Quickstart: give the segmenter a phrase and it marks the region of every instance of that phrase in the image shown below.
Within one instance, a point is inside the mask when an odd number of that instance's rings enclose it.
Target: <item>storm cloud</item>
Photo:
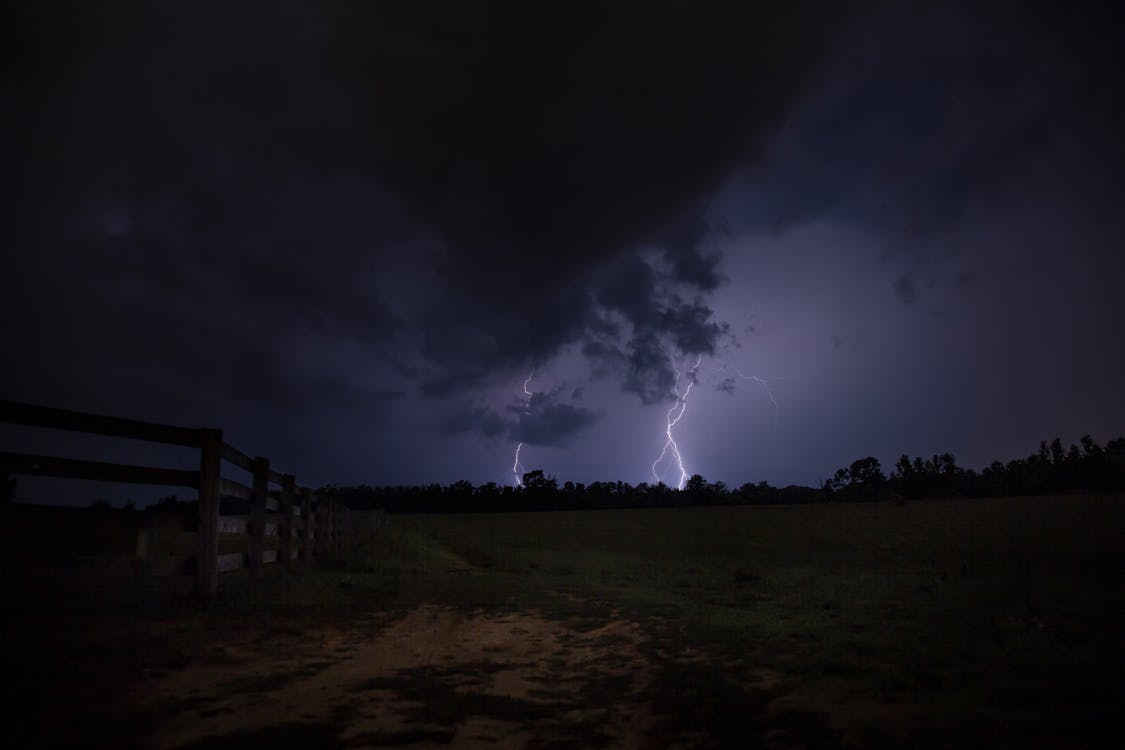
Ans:
[[[646,245],[664,247],[666,282],[707,293],[719,286],[718,253],[702,246],[701,201],[733,163],[755,154],[759,139],[797,96],[845,9],[813,12],[799,4],[673,12],[645,4],[490,5],[487,11],[463,3],[366,4],[283,2],[198,7],[176,4],[77,8],[38,3],[8,9],[20,43],[13,46],[13,176],[21,185],[15,208],[31,260],[16,275],[44,279],[52,266],[93,294],[114,300],[143,285],[149,298],[133,300],[138,317],[161,332],[193,327],[199,308],[166,314],[160,309],[204,295],[200,308],[250,305],[276,340],[298,330],[354,338],[421,378],[434,396],[475,387],[505,370],[548,359],[589,334],[603,312],[586,289],[608,258]],[[676,345],[705,350],[708,331],[692,322],[703,310],[693,302],[664,312]],[[106,319],[97,326],[99,344],[128,351],[129,327]],[[629,320],[653,331],[652,300]],[[241,336],[262,328],[230,320]],[[94,316],[114,303],[90,300]]]
[[[673,7],[644,3],[277,2],[73,4],[49,1],[5,5],[4,239],[0,397],[169,422],[229,426],[250,449],[309,462],[325,481],[508,479],[510,441],[544,446],[533,455],[590,480],[616,471],[645,479],[678,381],[699,356],[701,385],[680,428],[692,466],[733,483],[751,472],[810,483],[829,464],[882,450],[940,452],[976,440],[969,460],[1025,454],[1025,443],[1068,431],[1109,431],[1121,418],[1120,298],[1123,170],[1120,9],[1110,3],[752,3]],[[760,389],[714,375],[728,362],[756,375],[775,374],[785,415],[778,430]],[[525,405],[519,385],[534,372],[536,397]]]
[[[563,387],[544,392],[534,392],[530,397],[510,404],[501,411],[485,406],[462,405],[440,422],[440,428],[449,434],[474,433],[486,438],[496,438],[539,446],[566,447],[579,435],[594,425],[603,415],[597,411],[572,403],[580,397],[571,390],[570,401],[564,400]]]

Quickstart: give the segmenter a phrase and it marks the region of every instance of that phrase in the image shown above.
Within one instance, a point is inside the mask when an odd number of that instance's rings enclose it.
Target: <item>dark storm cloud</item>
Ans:
[[[692,218],[673,226],[665,236],[663,240],[666,261],[671,267],[671,276],[683,284],[695,287],[703,291],[713,291],[722,283],[723,277],[717,270],[722,253],[714,246],[716,238],[725,237],[729,234],[723,226],[712,227],[701,218]]]
[[[433,226],[452,249],[436,291],[455,314],[433,316],[422,331],[423,351],[434,362],[462,373],[497,372],[548,359],[564,345],[583,339],[602,317],[598,305],[607,295],[585,295],[585,286],[599,283],[597,267],[606,257],[645,243],[664,247],[669,282],[711,292],[720,282],[715,247],[704,247],[707,230],[695,217],[701,196],[736,161],[754,150],[758,136],[783,111],[815,59],[828,20],[769,9],[665,14],[648,6],[591,5],[557,11],[540,9],[519,11],[481,28],[481,19],[461,5],[435,28],[416,29],[418,18],[407,10],[375,22],[362,15],[347,26],[338,68],[355,81],[382,80],[389,66],[427,84],[423,92],[405,85],[381,91],[367,122],[372,133],[386,134],[360,150],[422,223]],[[651,326],[660,312],[639,259],[615,308],[633,323]],[[455,345],[471,339],[464,327],[488,331],[472,352]],[[369,33],[387,44],[355,44],[355,37]],[[500,32],[522,41],[489,43]],[[690,55],[669,54],[669,49],[693,49]]]
[[[691,302],[685,302],[674,296],[672,305],[664,311],[661,322],[663,330],[667,332],[677,349],[684,354],[714,354],[721,339],[729,334],[729,324],[715,320],[713,311],[698,298]]]
[[[655,327],[661,315],[657,271],[638,254],[629,254],[609,268],[604,274],[596,293],[595,301],[605,310],[621,315],[633,328],[646,329]]]
[[[556,6],[501,4],[484,13],[471,4],[442,3],[440,15],[427,3],[396,7],[351,6],[337,21],[332,66],[358,93],[356,114],[364,129],[364,148],[334,151],[349,160],[362,159],[386,177],[411,207],[434,223],[453,246],[470,250],[463,268],[472,275],[489,274],[520,258],[530,273],[568,272],[626,243],[649,238],[729,168],[731,160],[756,139],[792,99],[838,13],[814,13],[802,6],[695,8],[689,13],[647,4],[581,3]]]
[[[425,392],[442,395],[552,356],[600,326],[598,304],[584,289],[604,258],[643,244],[663,246],[668,282],[706,293],[718,287],[717,254],[697,216],[701,199],[736,161],[754,153],[760,139],[793,101],[845,12],[794,4],[666,11],[647,4],[492,5],[487,11],[468,3],[357,4],[286,2],[209,7],[169,4],[58,8],[47,2],[9,9],[18,42],[9,48],[13,101],[12,174],[22,185],[15,206],[27,251],[65,257],[75,234],[114,238],[120,246],[94,249],[85,261],[111,285],[144,284],[187,298],[202,284],[227,286],[242,302],[272,313],[285,331],[301,325],[367,342],[388,357],[406,343],[430,370]],[[435,301],[424,311],[402,304],[378,284],[396,274],[396,255],[429,243],[442,247],[417,293]],[[703,351],[710,346],[682,327],[701,309],[694,304],[661,313],[678,342]],[[660,327],[650,294],[647,308],[621,311],[644,331]],[[23,275],[34,277],[45,270],[32,264]],[[399,355],[402,370],[416,366]]]
[[[908,276],[900,276],[894,281],[893,286],[895,292],[903,304],[909,306],[913,305],[917,300],[917,293],[913,282]]]
[[[150,418],[220,421],[235,413],[260,424],[323,411],[355,415],[347,429],[394,430],[369,416],[404,408],[401,393],[427,397],[410,417],[431,425],[449,402],[509,381],[565,352],[584,352],[593,375],[617,378],[646,404],[668,399],[680,356],[716,351],[729,331],[713,312],[724,235],[703,220],[713,193],[735,166],[751,162],[818,73],[824,54],[860,4],[798,2],[667,9],[646,3],[392,3],[304,2],[77,4],[47,1],[5,5],[5,183],[5,294],[0,297],[0,330],[12,364],[0,373],[0,392],[7,397]],[[529,440],[559,445],[598,416],[558,399],[523,425]],[[503,438],[514,423],[477,414],[471,431]]]
[[[600,419],[600,414],[591,410],[565,403],[552,402],[540,405],[532,409],[531,413],[522,415],[510,431],[511,438],[531,445],[550,446],[558,447],[568,445],[576,436],[590,427]]]
[[[560,400],[562,388],[547,392],[536,392],[527,401],[509,405],[506,416],[488,407],[465,405],[440,421],[439,428],[448,434],[475,433],[489,438],[502,437],[512,441],[541,446],[561,447],[570,444],[575,437],[595,424],[602,416],[599,412]]]
[[[629,332],[626,355],[616,346],[597,339],[586,342],[582,350],[598,373],[613,368],[623,374],[622,389],[636,395],[647,405],[675,398],[673,390],[676,377],[675,359],[682,355],[713,354],[730,334],[730,325],[716,319],[715,314],[700,295],[686,302],[676,290],[684,288],[712,291],[723,281],[717,270],[722,255],[716,250],[706,250],[705,245],[712,233],[705,221],[697,220],[677,227],[675,241],[669,241],[660,260],[652,261],[634,253],[622,257],[605,271],[595,292],[595,301],[613,322],[619,318]]]
[[[500,436],[507,436],[512,428],[512,424],[501,415],[486,407],[478,407],[466,406],[460,410],[456,411],[439,422],[438,428],[447,434],[476,433],[490,438]]]
[[[623,389],[636,395],[646,404],[660,403],[674,397],[675,374],[674,365],[660,341],[652,332],[646,332],[632,338],[628,343],[627,369],[623,383]]]
[[[917,269],[917,257],[948,232],[1010,207],[1027,209],[1028,187],[1050,179],[1058,189],[1068,185],[1099,204],[1106,215],[1125,174],[1125,143],[1117,135],[1125,126],[1125,99],[1119,74],[1125,58],[1115,31],[1123,21],[1120,3],[885,3],[846,33],[845,52],[828,65],[817,89],[798,107],[783,136],[770,146],[782,171],[759,178],[769,186],[747,208],[763,225],[778,232],[807,220],[832,220],[859,227],[875,237],[894,238],[884,259],[909,271]],[[946,243],[937,252],[945,261],[958,256],[958,244]]]
[[[796,268],[775,306],[788,329],[802,312],[781,297],[820,273],[825,283],[807,302],[823,325],[808,337],[808,352],[794,354],[795,343],[774,347],[784,360],[808,363],[820,342],[833,357],[821,389],[824,403],[864,405],[846,416],[809,420],[807,450],[859,451],[862,442],[876,455],[892,457],[902,444],[954,450],[978,467],[992,456],[1014,457],[1037,434],[1118,434],[1124,412],[1116,385],[1125,362],[1121,348],[1104,346],[1121,338],[1121,298],[1106,280],[1125,278],[1125,222],[1119,207],[1125,183],[1123,52],[1120,3],[888,3],[851,30],[819,81],[770,143],[764,168],[749,172],[720,209],[735,217],[739,233],[766,247],[808,246],[806,269]],[[747,262],[730,273],[745,278],[764,264]],[[857,376],[852,386],[837,389],[837,379],[851,368]],[[846,425],[846,436],[826,437],[833,424]],[[772,343],[763,326],[762,347]]]
[[[600,340],[587,340],[582,345],[580,349],[582,355],[589,363],[591,367],[591,377],[597,379],[603,378],[623,371],[626,361],[626,355],[618,345]]]

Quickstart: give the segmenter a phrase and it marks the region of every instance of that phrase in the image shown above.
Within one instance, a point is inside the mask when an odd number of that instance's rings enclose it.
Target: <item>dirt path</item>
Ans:
[[[397,746],[522,747],[555,744],[641,747],[652,718],[645,703],[633,699],[648,687],[653,667],[641,650],[648,640],[638,624],[618,620],[585,632],[533,613],[493,615],[425,605],[378,629],[376,637],[365,637],[330,629],[308,633],[297,653],[270,653],[260,642],[226,646],[204,662],[151,681],[143,698],[144,706],[160,716],[158,748],[254,746],[288,723],[288,741],[305,737],[310,745],[328,742],[350,748]]]
[[[161,750],[252,748],[498,747],[505,748],[584,747],[644,748],[758,746],[770,748],[879,746],[903,740],[909,731],[906,706],[872,702],[859,696],[837,696],[832,702],[783,680],[781,675],[670,643],[653,641],[649,630],[634,622],[615,618],[593,626],[587,621],[558,621],[531,610],[499,614],[428,605],[395,615],[378,614],[349,631],[329,627],[281,637],[250,629],[194,663],[148,680],[137,700],[151,718],[153,745]],[[882,728],[878,737],[864,737],[852,731],[857,719]]]

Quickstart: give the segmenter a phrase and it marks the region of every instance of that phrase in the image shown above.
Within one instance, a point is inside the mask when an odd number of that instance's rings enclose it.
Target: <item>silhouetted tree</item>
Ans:
[[[669,507],[673,506],[819,502],[825,499],[860,500],[900,495],[907,498],[963,496],[971,497],[1038,494],[1044,492],[1101,492],[1125,490],[1125,437],[1111,441],[1103,448],[1086,435],[1079,446],[1064,447],[1060,440],[1044,441],[1030,457],[1006,462],[995,461],[979,473],[958,467],[952,453],[935,454],[928,459],[900,455],[887,479],[874,456],[860,459],[841,469],[817,488],[792,485],[779,489],[764,482],[744,484],[733,491],[721,482],[707,482],[700,474],[692,475],[681,492],[662,483],[633,485],[619,480],[585,484],[568,481],[560,488],[556,478],[536,469],[523,476],[524,487],[501,486],[493,482],[477,487],[464,480],[445,486],[435,484],[409,487],[327,486],[318,491],[356,509],[382,508],[392,512],[488,512]],[[176,505],[174,496],[161,501]]]
[[[877,496],[886,479],[882,472],[879,460],[871,456],[854,461],[849,467],[838,469],[834,476],[824,484],[823,489],[829,497],[842,500],[873,499]]]
[[[523,477],[523,487],[527,490],[535,492],[555,492],[557,489],[557,482],[555,477],[545,475],[543,470],[538,469],[525,473]]]

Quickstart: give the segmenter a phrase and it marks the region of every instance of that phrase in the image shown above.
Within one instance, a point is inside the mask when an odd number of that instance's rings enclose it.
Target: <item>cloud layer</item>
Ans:
[[[626,387],[647,402],[667,397],[667,358],[679,352],[711,351],[724,330],[704,301],[720,284],[719,251],[699,217],[710,191],[733,164],[756,153],[763,137],[800,92],[845,10],[813,13],[801,3],[676,12],[645,4],[595,3],[551,7],[501,2],[485,13],[472,3],[377,4],[286,2],[211,7],[165,4],[65,10],[46,3],[8,10],[20,43],[13,46],[13,177],[21,187],[13,209],[27,256],[13,275],[83,307],[93,333],[83,334],[57,319],[35,333],[86,345],[84,356],[158,359],[178,368],[200,359],[193,336],[228,363],[215,385],[251,397],[239,356],[228,356],[250,338],[284,370],[285,350],[299,339],[351,339],[419,383],[434,398],[466,391],[600,337],[627,351]],[[630,254],[645,246],[661,252],[658,265]],[[283,372],[293,395],[308,385],[292,372]],[[188,346],[147,344],[182,337]],[[17,291],[14,308],[35,304]]]

